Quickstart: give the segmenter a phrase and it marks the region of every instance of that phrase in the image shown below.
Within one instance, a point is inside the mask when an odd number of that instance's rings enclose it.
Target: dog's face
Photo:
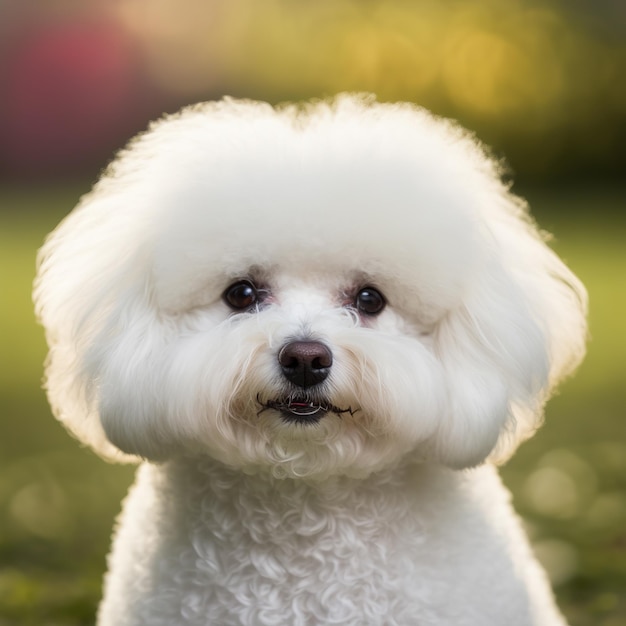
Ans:
[[[505,454],[534,429],[551,386],[578,363],[584,350],[584,291],[578,282],[542,242],[481,151],[458,130],[408,106],[382,106],[350,97],[303,112],[275,111],[263,104],[228,102],[196,109],[164,122],[135,142],[44,247],[35,299],[51,345],[48,378],[49,395],[58,415],[76,433],[106,455],[114,447],[129,454],[158,460],[179,454],[207,454],[247,472],[268,468],[277,476],[364,475],[406,459],[441,462],[457,468],[479,463],[491,454]]]

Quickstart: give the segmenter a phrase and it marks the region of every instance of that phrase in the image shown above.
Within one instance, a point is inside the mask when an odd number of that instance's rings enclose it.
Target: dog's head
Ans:
[[[49,238],[42,250],[34,299],[50,345],[47,373],[48,394],[57,416],[80,438],[107,456],[118,451],[155,460],[182,454],[207,454],[247,472],[269,467],[276,476],[364,475],[405,458],[465,467],[506,455],[536,428],[551,388],[577,365],[584,354],[586,297],[583,287],[543,242],[521,202],[508,193],[495,167],[472,138],[456,127],[409,105],[380,105],[369,99],[344,96],[329,103],[275,110],[266,104],[227,101],[194,107],[158,123],[130,144],[81,204]]]

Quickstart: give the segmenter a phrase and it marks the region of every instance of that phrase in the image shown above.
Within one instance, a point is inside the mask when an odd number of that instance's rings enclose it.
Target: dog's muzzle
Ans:
[[[309,340],[287,342],[278,353],[277,359],[284,378],[291,384],[291,390],[285,396],[267,401],[257,400],[262,407],[261,412],[270,409],[278,411],[286,422],[308,424],[315,423],[331,411],[340,414],[352,409],[341,409],[325,399],[316,388],[328,378],[333,362],[333,356],[331,350],[321,342]]]

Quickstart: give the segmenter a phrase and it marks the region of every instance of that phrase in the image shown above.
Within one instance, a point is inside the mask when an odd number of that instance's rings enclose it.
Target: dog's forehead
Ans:
[[[167,163],[169,176],[159,179],[150,211],[154,214],[153,268],[157,292],[173,294],[175,302],[196,289],[224,290],[227,279],[246,275],[252,267],[261,268],[267,273],[288,271],[295,276],[341,276],[343,281],[357,271],[385,282],[409,285],[426,293],[459,293],[459,286],[481,254],[480,199],[471,176],[452,165],[440,144],[430,158],[414,154],[411,145],[386,145],[385,151],[376,151],[361,137],[362,148],[351,146],[346,138],[301,136],[291,130],[271,144],[242,138],[246,145],[217,156],[198,151]]]
[[[157,293],[173,302],[183,302],[185,298],[199,291],[210,293],[217,299],[232,280],[250,278],[278,292],[305,284],[334,295],[366,285],[377,286],[389,295],[391,291],[420,293],[422,299],[435,298],[444,309],[450,298],[456,298],[479,256],[475,249],[479,245],[474,226],[464,212],[456,216],[428,205],[428,198],[420,199],[395,187],[383,193],[363,185],[353,190],[352,196],[333,200],[328,192],[313,194],[303,198],[293,193],[252,193],[245,205],[214,203],[215,198],[205,197],[206,203],[180,205],[163,219],[154,244],[153,273]]]
[[[316,171],[291,170],[282,167],[260,166],[260,171],[246,178],[225,177],[191,181],[182,176],[178,185],[159,194],[158,205],[154,208],[159,223],[157,245],[166,250],[195,247],[227,257],[231,254],[272,259],[276,262],[289,258],[298,263],[310,261],[319,264],[338,259],[343,263],[346,257],[361,258],[411,256],[417,251],[436,255],[441,245],[467,248],[471,245],[476,215],[475,199],[458,191],[455,181],[421,180],[410,170],[388,162],[379,163],[367,161],[338,168],[330,162]]]

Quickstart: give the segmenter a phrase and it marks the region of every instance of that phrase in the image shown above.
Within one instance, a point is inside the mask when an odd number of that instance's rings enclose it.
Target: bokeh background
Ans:
[[[105,464],[72,440],[52,418],[40,385],[45,348],[41,329],[36,326],[30,301],[35,254],[44,237],[88,189],[114,152],[152,119],[188,103],[231,95],[277,102],[330,95],[345,90],[371,91],[382,100],[409,100],[461,121],[507,161],[515,191],[527,197],[540,226],[556,234],[552,245],[588,286],[591,300],[589,357],[579,373],[549,405],[544,428],[502,470],[539,556],[551,575],[561,606],[573,626],[626,626],[626,3],[622,0],[277,0],[0,0],[0,608],[0,625],[70,626],[93,624],[111,527],[134,468]]]

